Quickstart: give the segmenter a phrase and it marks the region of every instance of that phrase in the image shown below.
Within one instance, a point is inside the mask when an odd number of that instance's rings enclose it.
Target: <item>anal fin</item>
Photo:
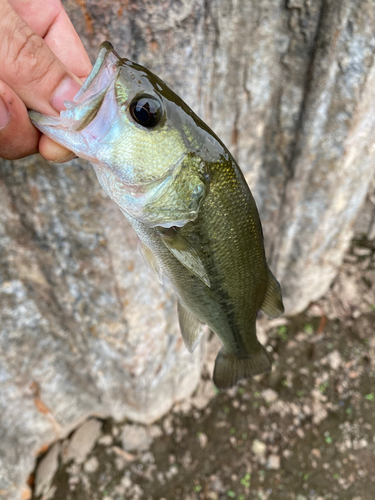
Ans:
[[[251,377],[271,370],[271,362],[264,347],[259,344],[259,351],[245,358],[238,358],[232,354],[226,353],[222,348],[219,352],[215,362],[213,377],[213,381],[218,389],[228,389],[233,386],[242,379]]]
[[[281,288],[279,283],[274,276],[268,268],[268,284],[266,294],[261,309],[268,317],[272,318],[276,318],[281,315],[284,311],[284,306],[282,301]]]
[[[180,327],[181,333],[185,344],[189,352],[193,352],[199,343],[203,335],[205,325],[200,322],[196,317],[196,316],[189,311],[178,301],[177,304],[177,308]]]

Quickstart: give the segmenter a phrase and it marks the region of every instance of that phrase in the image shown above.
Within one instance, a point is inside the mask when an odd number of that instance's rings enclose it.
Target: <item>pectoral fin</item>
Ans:
[[[163,242],[168,249],[180,262],[184,266],[193,274],[203,281],[210,288],[210,281],[203,264],[197,252],[191,244],[173,228],[166,230],[160,230],[160,236]]]
[[[159,283],[163,284],[163,273],[161,268],[155,257],[149,248],[145,245],[139,240],[139,246],[140,252],[145,262],[150,269],[155,273],[156,273]]]
[[[270,270],[268,270],[268,285],[265,297],[261,309],[267,316],[271,318],[275,318],[279,316],[284,312],[284,308],[282,300],[281,289],[280,285]]]
[[[177,304],[177,308],[180,327],[181,333],[185,344],[189,352],[193,352],[199,343],[203,335],[204,331],[204,325],[189,311],[178,301]]]

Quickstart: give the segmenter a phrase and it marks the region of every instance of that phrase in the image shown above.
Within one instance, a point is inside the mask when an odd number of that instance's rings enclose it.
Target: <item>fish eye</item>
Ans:
[[[162,106],[159,100],[154,97],[147,95],[140,96],[136,96],[129,105],[130,113],[135,122],[142,126],[146,128],[153,128],[159,123],[163,113],[162,110]]]

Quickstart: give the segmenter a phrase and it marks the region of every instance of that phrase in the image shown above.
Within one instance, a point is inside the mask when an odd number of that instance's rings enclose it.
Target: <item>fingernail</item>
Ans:
[[[69,161],[77,157],[75,153],[70,153],[65,156],[54,160],[53,159],[53,163],[64,163]]]
[[[8,124],[10,120],[10,114],[6,105],[4,101],[0,95],[0,129],[1,129],[5,128]]]
[[[70,77],[68,77],[62,81],[62,82],[56,90],[51,100],[51,104],[54,109],[59,112],[67,108],[63,105],[64,101],[72,101],[75,96],[81,88],[81,85]]]

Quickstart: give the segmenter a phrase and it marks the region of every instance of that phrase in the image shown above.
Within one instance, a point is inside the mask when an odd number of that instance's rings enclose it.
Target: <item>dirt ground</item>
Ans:
[[[222,500],[226,499],[365,500],[375,500],[375,200],[369,200],[363,216],[359,218],[354,239],[337,278],[326,296],[297,317],[268,321],[261,317],[258,327],[260,338],[273,358],[274,367],[271,373],[241,384],[230,391],[218,393],[210,380],[217,344],[214,338],[209,344],[208,360],[200,385],[192,398],[179,404],[164,418],[148,427],[128,422],[117,423],[92,419],[62,443],[58,443],[41,458],[34,476],[34,499],[53,500]]]

